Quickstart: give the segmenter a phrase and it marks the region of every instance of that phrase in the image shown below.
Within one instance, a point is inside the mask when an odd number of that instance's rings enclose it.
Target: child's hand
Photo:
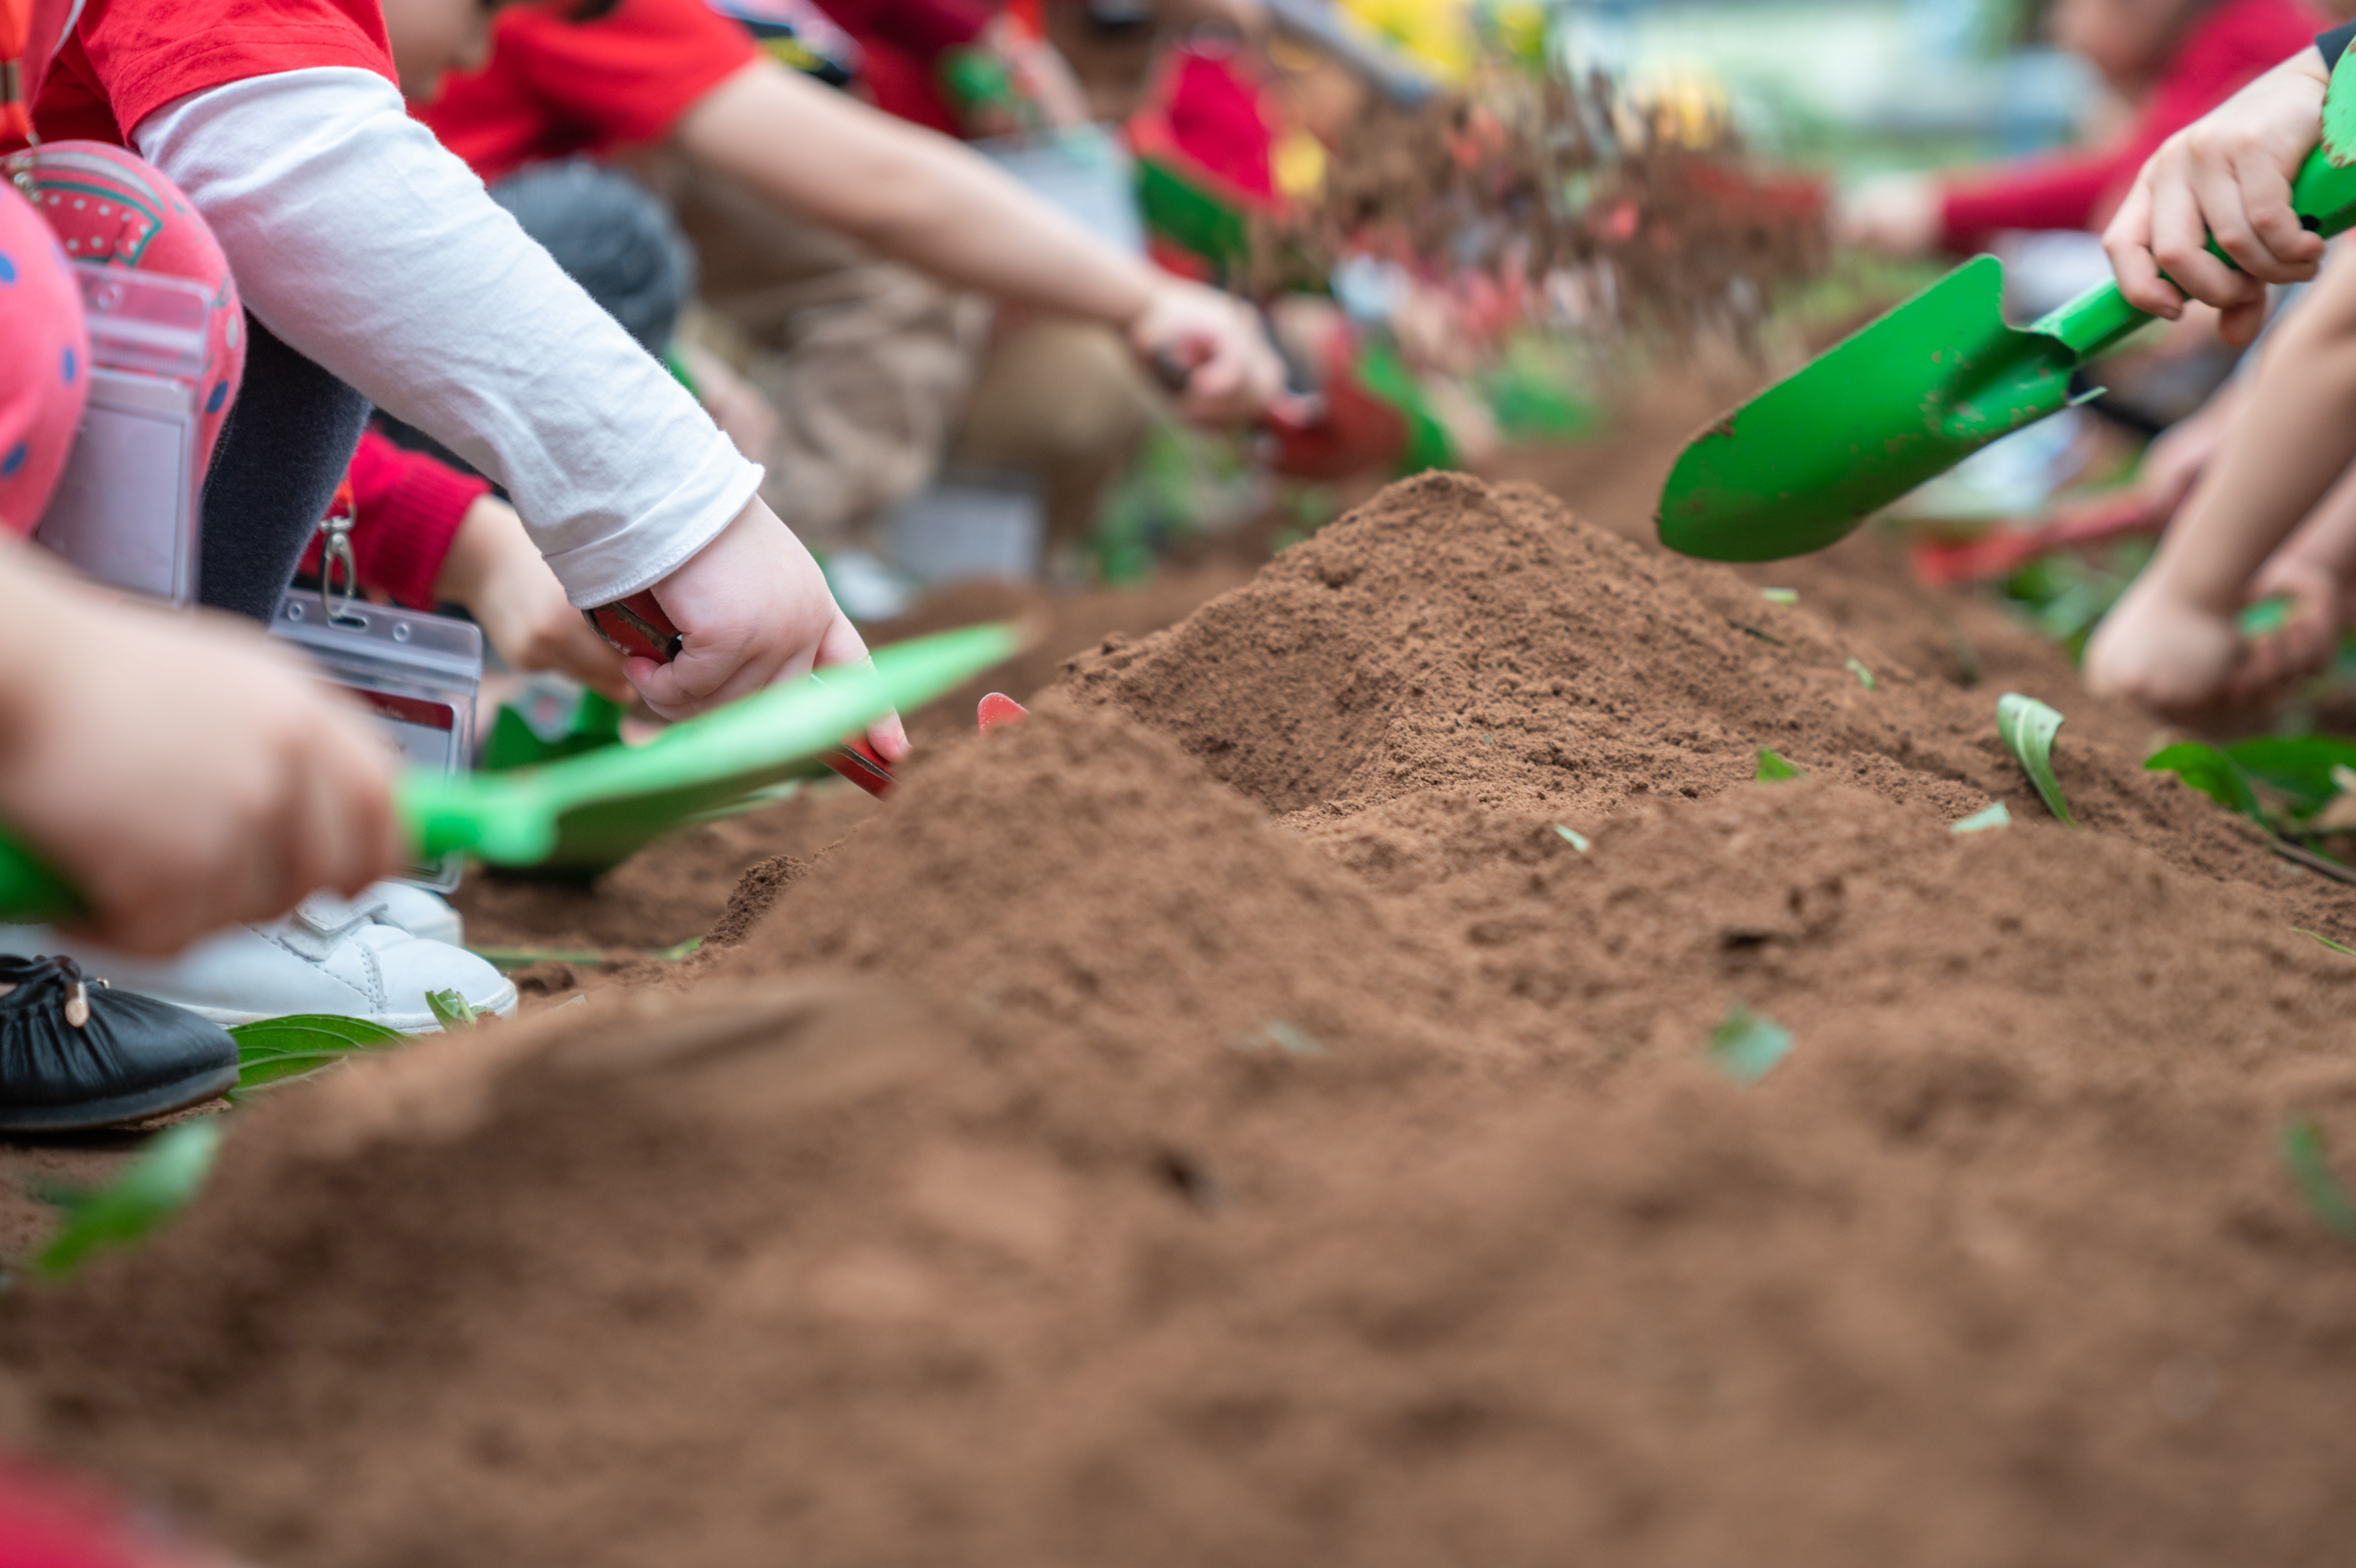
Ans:
[[[224,925],[276,917],[322,886],[350,896],[391,869],[400,843],[390,792],[393,754],[365,717],[333,698],[311,672],[243,624],[207,616],[183,618],[110,602],[76,584],[27,569],[19,559],[1,564],[0,601],[24,647],[54,650],[54,657],[17,660],[0,675],[0,821],[80,890],[91,912],[80,929],[102,943],[140,954],[166,954]]]
[[[1210,287],[1173,278],[1162,278],[1130,328],[1132,345],[1148,361],[1185,371],[1187,379],[1178,395],[1181,411],[1191,419],[1208,424],[1226,423],[1256,416],[1285,395],[1284,366],[1251,311],[1234,298]]]
[[[521,672],[556,671],[618,702],[627,703],[631,693],[620,654],[596,635],[573,606],[511,507],[487,494],[470,505],[435,582],[436,597],[465,606],[508,666]]]
[[[2174,594],[2147,575],[2131,587],[2097,628],[2087,648],[2084,665],[2086,685],[2098,695],[2126,697],[2164,718],[2199,727],[2211,727],[2231,705],[2233,684],[2244,657],[2244,643],[2233,614],[2203,607]]]
[[[755,499],[718,536],[651,591],[685,641],[680,656],[668,664],[635,655],[625,661],[627,676],[657,713],[673,719],[685,718],[817,668],[867,661],[867,650],[850,620],[836,605],[817,561],[766,504]],[[867,737],[885,762],[898,761],[909,749],[905,729],[895,714],[873,725]]]
[[[2304,229],[2291,205],[2291,181],[2319,138],[2321,106],[2329,78],[2317,51],[2309,48],[2259,78],[2206,117],[2169,138],[2144,166],[2104,237],[2126,299],[2141,309],[2175,320],[2189,295],[2222,310],[2222,334],[2230,344],[2247,344],[2264,323],[2266,285],[2312,278],[2325,252],[2322,239]],[[2211,234],[2239,269],[2238,273],[2205,250]]]
[[[2268,705],[2282,699],[2296,683],[2324,670],[2335,656],[2345,620],[2346,589],[2327,567],[2294,554],[2277,553],[2254,577],[2247,595],[2252,603],[2282,596],[2290,602],[2282,625],[2253,640],[2227,693],[2228,702],[2249,706]]]

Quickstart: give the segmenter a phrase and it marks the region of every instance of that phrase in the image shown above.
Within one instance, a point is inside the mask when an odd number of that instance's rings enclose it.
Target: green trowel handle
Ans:
[[[2056,338],[2069,347],[2082,362],[2114,347],[2153,317],[2125,301],[2115,282],[2105,282],[2050,313],[2029,329]],[[2321,145],[2310,153],[2293,186],[2293,207],[2311,231],[2329,240],[2356,225],[2356,166],[2336,166]],[[2212,238],[2207,249],[2232,265],[2232,261]]]
[[[11,838],[0,834],[0,924],[44,924],[80,913],[84,906],[77,891],[38,857]]]

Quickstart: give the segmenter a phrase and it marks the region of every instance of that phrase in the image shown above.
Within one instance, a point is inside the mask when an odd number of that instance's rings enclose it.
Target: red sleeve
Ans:
[[[131,133],[153,112],[185,95],[254,77],[322,66],[356,68],[396,80],[382,16],[375,0],[88,0],[70,37],[59,53],[51,80],[61,91],[77,87],[101,96],[121,134]]]
[[[385,593],[405,607],[431,611],[438,601],[434,588],[466,511],[491,488],[485,480],[458,473],[427,456],[403,450],[372,430],[364,434],[348,470],[356,513],[351,542],[362,585]],[[305,554],[302,571],[318,572],[321,549],[316,536]]]
[[[661,141],[684,113],[713,88],[757,57],[758,48],[746,28],[712,11],[703,0],[626,0],[596,21],[574,25],[554,10],[513,10],[502,18],[498,48],[518,49],[517,72],[552,113],[591,132],[596,151]]]
[[[2128,129],[2100,149],[2034,159],[1950,183],[1942,199],[1944,247],[1959,253],[1982,249],[1996,231],[2009,229],[2093,229],[2106,218],[2144,163],[2167,137],[2201,117],[2262,72],[2309,46],[2322,18],[2294,0],[2227,0],[2203,15],[2184,39]]]
[[[878,38],[928,59],[949,48],[969,44],[986,29],[996,10],[983,0],[826,0],[822,8],[854,37]]]

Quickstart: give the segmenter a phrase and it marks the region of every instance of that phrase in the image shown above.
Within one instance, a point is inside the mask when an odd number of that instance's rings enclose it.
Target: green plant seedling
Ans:
[[[34,1273],[48,1279],[68,1276],[94,1251],[134,1245],[159,1230],[184,1209],[200,1192],[215,1161],[223,1134],[223,1118],[207,1117],[179,1123],[156,1135],[112,1180],[93,1188],[50,1188],[36,1195],[64,1210],[64,1222],[33,1261]]]
[[[1877,681],[1869,669],[1858,659],[1852,657],[1846,660],[1845,668],[1857,677],[1863,688],[1869,692],[1877,688]]]
[[[1554,832],[1569,843],[1574,850],[1582,854],[1589,853],[1591,848],[1591,840],[1565,825],[1558,823],[1553,825]]]
[[[327,1015],[299,1015],[255,1021],[229,1029],[239,1048],[240,1074],[234,1095],[240,1097],[268,1085],[307,1075],[359,1053],[398,1047],[407,1042],[407,1036],[385,1026],[353,1017]]]
[[[2331,1167],[2326,1137],[2320,1125],[2310,1118],[2296,1118],[2283,1124],[2277,1142],[2278,1155],[2310,1211],[2325,1230],[2344,1241],[2356,1242],[2356,1205]]]
[[[2299,928],[2288,928],[2293,933],[2306,937],[2334,951],[2356,959],[2356,950],[2314,931]]]
[[[1272,1047],[1290,1057],[1305,1058],[1325,1055],[1324,1047],[1298,1026],[1280,1019],[1270,1019],[1237,1042],[1237,1048],[1249,1052],[1261,1051]]]
[[[1797,779],[1804,776],[1805,770],[1788,761],[1772,750],[1762,747],[1758,750],[1756,770],[1753,778],[1758,781],[1781,781]]]
[[[1997,801],[1978,812],[1952,823],[1949,832],[1957,834],[1970,834],[1998,828],[2008,827],[2011,823],[2011,815],[2005,802]]]
[[[2223,751],[2203,743],[2189,742],[2167,746],[2146,759],[2146,770],[2175,771],[2181,781],[2230,810],[2271,827],[2246,770]]]
[[[1791,1033],[1762,1015],[1754,1015],[1738,1002],[1710,1035],[1705,1048],[1712,1065],[1734,1081],[1743,1084],[1755,1083],[1783,1061],[1794,1046]]]
[[[1793,606],[1798,602],[1799,595],[1794,589],[1764,586],[1760,591],[1762,598],[1772,603],[1786,606]]]
[[[444,1032],[473,1028],[478,1021],[478,1014],[460,992],[453,989],[426,992],[425,998],[429,1008]]]
[[[2075,826],[2050,758],[2054,739],[2064,720],[2058,711],[2033,698],[2016,693],[2006,693],[1998,699],[1997,727],[2002,743],[2017,760],[2054,817],[2065,826]]]

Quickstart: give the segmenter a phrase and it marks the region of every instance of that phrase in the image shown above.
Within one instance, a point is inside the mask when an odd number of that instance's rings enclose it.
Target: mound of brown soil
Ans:
[[[644,990],[283,1092],[241,1125],[200,1209],[155,1245],[10,1305],[0,1326],[4,1434],[133,1482],[258,1560],[284,1564],[991,1563],[2151,1563],[2329,1561],[2356,1520],[2341,1434],[2355,1384],[2356,1258],[2308,1212],[2276,1152],[2286,1119],[2308,1115],[2356,1148],[2356,1071],[2344,1048],[2356,964],[2285,929],[2312,890],[2113,742],[2063,731],[2062,776],[2086,829],[2051,824],[1994,746],[1991,693],[1963,693],[1717,569],[1665,561],[1574,522],[1536,493],[1432,478],[1399,487],[1170,632],[1092,653],[1024,725],[934,749],[870,821],[814,863],[766,873],[769,911],[669,990]],[[1715,1069],[1703,1041],[1738,1004],[1791,1030],[1789,1058],[1748,1086]],[[1799,783],[1747,782],[1760,744],[1812,768]],[[1995,795],[2016,825],[1959,836],[1946,823]]]

